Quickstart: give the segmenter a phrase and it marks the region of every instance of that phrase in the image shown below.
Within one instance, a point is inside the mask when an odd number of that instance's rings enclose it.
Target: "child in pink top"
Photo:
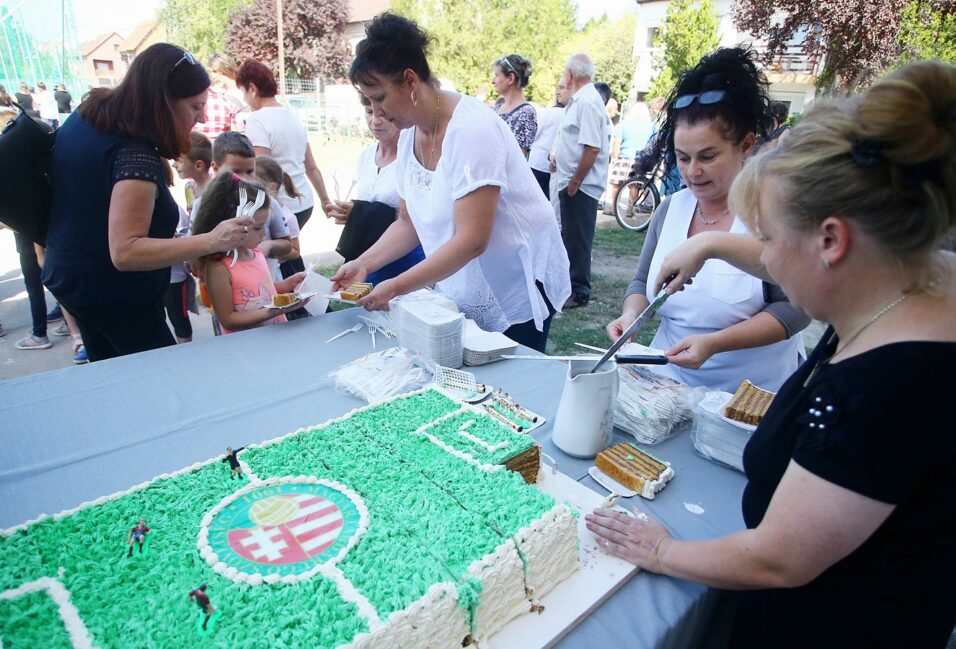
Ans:
[[[214,311],[225,333],[266,325],[286,322],[286,313],[302,306],[304,301],[281,309],[270,308],[274,294],[293,291],[305,278],[305,272],[298,273],[279,282],[273,281],[264,257],[258,246],[263,239],[264,229],[269,213],[269,197],[261,184],[244,180],[232,172],[224,171],[217,176],[206,189],[197,214],[193,221],[193,235],[210,231],[220,222],[234,217],[239,203],[239,189],[245,188],[248,202],[254,202],[261,191],[266,201],[249,221],[247,237],[232,254],[217,253],[200,258],[200,272],[209,293]]]

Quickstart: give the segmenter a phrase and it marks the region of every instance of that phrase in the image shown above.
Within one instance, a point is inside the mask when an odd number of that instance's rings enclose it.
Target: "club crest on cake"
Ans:
[[[205,518],[200,533],[199,547],[206,561],[223,575],[232,578],[242,576],[250,583],[270,582],[277,577],[311,577],[319,566],[336,564],[366,529],[364,507],[359,496],[343,486],[331,481],[302,477],[285,479],[281,478],[251,484],[224,499]]]

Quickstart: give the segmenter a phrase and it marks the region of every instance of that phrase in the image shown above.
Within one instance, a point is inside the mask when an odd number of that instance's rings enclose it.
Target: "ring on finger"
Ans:
[[[247,234],[249,230],[248,231],[248,226],[244,225],[242,228],[242,232],[245,234]]]

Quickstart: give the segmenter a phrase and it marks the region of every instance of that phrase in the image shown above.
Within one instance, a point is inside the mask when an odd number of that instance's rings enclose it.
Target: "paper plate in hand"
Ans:
[[[327,300],[334,300],[343,303],[353,305],[357,304],[357,300],[346,299],[341,296],[341,291],[336,291],[338,292],[331,293],[324,296]]]
[[[281,310],[295,307],[302,304],[306,300],[316,295],[316,292],[305,292],[297,295],[294,301],[287,305],[279,306],[272,304],[264,307],[271,310]]]

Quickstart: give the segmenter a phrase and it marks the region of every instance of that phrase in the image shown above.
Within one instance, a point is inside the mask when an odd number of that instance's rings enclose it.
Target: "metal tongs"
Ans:
[[[265,191],[257,191],[253,202],[248,202],[247,191],[244,186],[239,186],[239,202],[236,209],[236,218],[248,216],[252,217],[263,205],[265,201]],[[238,248],[232,250],[230,254],[232,258],[230,265],[231,268],[238,262]]]
[[[668,298],[670,294],[666,292],[667,285],[665,285],[656,297],[603,355],[597,362],[590,371],[591,374],[597,371],[625,344],[653,317],[655,313]]]

